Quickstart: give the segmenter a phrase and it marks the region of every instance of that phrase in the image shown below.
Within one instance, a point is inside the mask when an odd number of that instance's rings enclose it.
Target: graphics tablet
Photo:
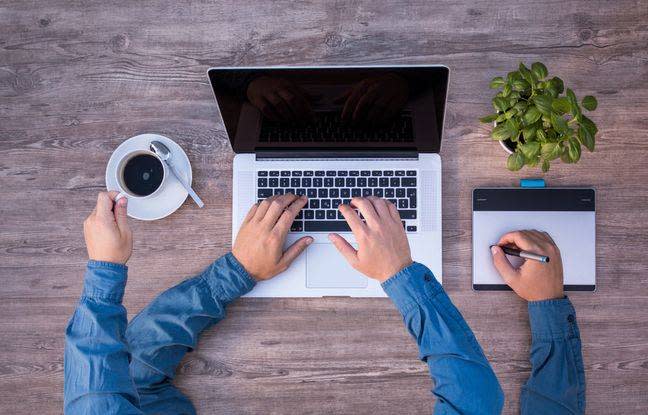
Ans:
[[[497,243],[502,235],[515,230],[532,229],[548,232],[560,248],[563,264],[565,290],[578,291],[594,291],[596,286],[595,265],[595,190],[590,188],[477,188],[473,192],[473,290],[510,290],[500,277],[492,262],[490,246]],[[521,264],[521,258],[509,256],[507,257],[515,267]]]

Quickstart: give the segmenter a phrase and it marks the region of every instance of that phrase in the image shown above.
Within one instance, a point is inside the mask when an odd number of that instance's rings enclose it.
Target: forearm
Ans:
[[[64,396],[65,414],[106,414],[115,413],[139,414],[137,393],[129,376],[129,361],[128,348],[124,341],[124,334],[127,322],[126,311],[121,304],[127,277],[127,268],[122,265],[104,262],[88,261],[82,296],[66,331],[64,366]]]
[[[530,362],[532,366],[530,378],[522,388],[521,395],[521,413],[526,414],[544,413],[561,414],[582,414],[585,410],[585,380],[580,337],[575,311],[569,299],[565,297],[564,299],[530,302],[528,306],[532,339]]]
[[[135,365],[143,364],[161,377],[173,378],[176,368],[186,352],[194,349],[202,331],[223,319],[227,305],[253,288],[255,282],[231,254],[227,254],[213,263],[202,273],[179,284],[161,294],[136,316],[129,325],[126,334]],[[134,375],[138,387],[145,386],[150,379],[151,373],[142,378]]]
[[[433,394],[438,397],[435,413],[500,413],[503,403],[503,394],[496,378],[479,344],[463,318],[434,277],[431,271],[423,265],[414,263],[383,283],[383,287],[401,313],[407,328],[418,344],[420,359],[427,362],[434,385]]]

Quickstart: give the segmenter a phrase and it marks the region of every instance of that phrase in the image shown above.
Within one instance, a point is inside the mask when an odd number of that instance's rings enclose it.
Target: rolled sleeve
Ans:
[[[249,274],[231,252],[216,260],[201,276],[209,286],[213,296],[217,297],[217,300],[228,303],[236,299],[252,290],[257,283]]]
[[[127,280],[127,271],[128,269],[126,265],[110,262],[89,260],[87,264],[84,281],[82,297],[92,298],[119,304],[122,301]]]
[[[579,337],[578,327],[576,323],[576,315],[575,310],[569,299],[565,296],[564,298],[560,299],[537,301],[532,301],[528,303],[528,311],[529,315],[531,332],[534,339],[553,339],[572,338]]]
[[[385,292],[391,299],[399,310],[399,311],[404,312],[415,304],[419,303],[427,297],[430,298],[442,291],[442,287],[438,282],[431,271],[424,265],[415,262],[402,270],[381,284]]]

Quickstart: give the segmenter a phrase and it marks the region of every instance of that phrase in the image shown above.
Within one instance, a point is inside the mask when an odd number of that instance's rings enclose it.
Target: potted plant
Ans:
[[[581,157],[581,144],[591,151],[595,149],[595,136],[598,130],[595,123],[582,113],[581,106],[591,112],[597,108],[597,100],[592,96],[585,96],[579,105],[576,96],[572,90],[564,87],[563,81],[557,77],[549,79],[546,66],[539,62],[534,62],[530,69],[520,62],[518,70],[508,73],[506,77],[495,77],[490,83],[490,88],[500,90],[491,101],[496,112],[479,119],[484,123],[495,123],[491,134],[492,138],[500,143],[510,154],[507,161],[507,169],[516,171],[526,165],[532,168],[540,164],[543,172],[549,171],[551,161],[559,158],[566,163],[576,163]]]

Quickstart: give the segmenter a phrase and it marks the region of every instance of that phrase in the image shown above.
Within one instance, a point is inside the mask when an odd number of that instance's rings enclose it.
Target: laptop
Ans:
[[[364,276],[347,264],[328,239],[328,233],[337,232],[357,247],[354,236],[336,207],[356,197],[372,195],[388,199],[397,206],[410,243],[413,259],[428,266],[441,283],[441,161],[439,155],[445,114],[449,69],[440,65],[419,66],[282,67],[210,68],[208,74],[226,134],[236,155],[233,162],[232,235],[233,241],[245,216],[253,204],[268,197],[289,192],[308,195],[308,203],[293,223],[286,242],[286,247],[307,234],[314,238],[314,243],[283,273],[268,281],[261,282],[246,296],[255,297],[319,297],[326,296],[385,297],[379,282]]]

